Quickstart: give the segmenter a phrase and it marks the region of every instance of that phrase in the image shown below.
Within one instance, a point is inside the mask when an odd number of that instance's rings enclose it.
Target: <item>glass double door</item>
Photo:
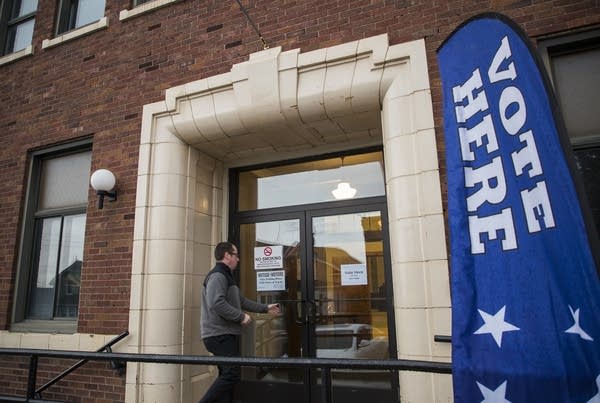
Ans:
[[[246,297],[265,303],[279,303],[283,312],[277,318],[266,314],[255,314],[252,324],[244,330],[242,337],[242,354],[246,356],[267,357],[310,357],[342,359],[384,359],[396,356],[395,345],[392,329],[391,289],[387,267],[387,239],[384,220],[385,205],[369,205],[342,209],[306,210],[299,212],[250,218],[240,223],[237,229],[240,257],[239,275],[242,292]],[[238,395],[243,402],[284,401],[288,403],[299,402],[320,402],[322,394],[320,370],[273,368],[244,368]],[[358,402],[374,398],[388,402],[398,401],[397,375],[388,371],[332,370],[333,401]]]

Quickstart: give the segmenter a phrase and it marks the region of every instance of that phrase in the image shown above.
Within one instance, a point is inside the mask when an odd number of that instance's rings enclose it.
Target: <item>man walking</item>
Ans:
[[[261,304],[248,299],[242,296],[232,274],[237,267],[239,260],[237,247],[229,242],[221,242],[216,247],[214,253],[217,262],[214,268],[207,275],[202,293],[201,322],[201,336],[208,351],[217,356],[240,356],[239,339],[241,328],[251,322],[251,318],[245,311],[275,314],[280,314],[279,304]],[[241,370],[239,366],[218,365],[219,374],[217,378],[200,401],[200,403],[232,403],[234,386],[240,381]]]

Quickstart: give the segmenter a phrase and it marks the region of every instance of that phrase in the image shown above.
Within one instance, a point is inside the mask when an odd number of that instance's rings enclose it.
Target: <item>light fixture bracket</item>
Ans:
[[[97,208],[99,209],[103,209],[104,199],[106,197],[107,197],[109,202],[113,202],[117,200],[117,194],[116,189],[112,189],[114,190],[111,192],[106,191],[102,190],[97,190],[96,193],[98,197]]]

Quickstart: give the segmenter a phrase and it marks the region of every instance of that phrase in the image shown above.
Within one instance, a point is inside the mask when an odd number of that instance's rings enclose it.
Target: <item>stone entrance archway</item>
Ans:
[[[399,355],[403,358],[450,359],[449,346],[435,346],[432,332],[450,333],[450,319],[446,251],[433,117],[424,40],[389,46],[386,34],[302,54],[298,49],[284,52],[279,47],[251,54],[248,61],[233,66],[230,72],[168,89],[164,101],[144,106],[138,175],[131,292],[129,351],[134,352],[176,354],[205,354],[199,336],[200,289],[204,275],[211,266],[213,246],[224,238],[227,213],[226,169],[230,167],[374,145],[383,145],[384,152]],[[152,364],[129,364],[127,373],[126,401],[193,401],[204,389],[212,375],[207,368]],[[403,395],[425,402],[443,382],[429,374],[401,374],[400,385]]]

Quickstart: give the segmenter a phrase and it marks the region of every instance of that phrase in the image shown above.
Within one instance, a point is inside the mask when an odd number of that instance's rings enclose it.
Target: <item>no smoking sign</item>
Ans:
[[[255,270],[279,269],[283,267],[283,258],[282,254],[283,248],[281,245],[271,245],[273,246],[255,247],[254,250],[254,266]]]

